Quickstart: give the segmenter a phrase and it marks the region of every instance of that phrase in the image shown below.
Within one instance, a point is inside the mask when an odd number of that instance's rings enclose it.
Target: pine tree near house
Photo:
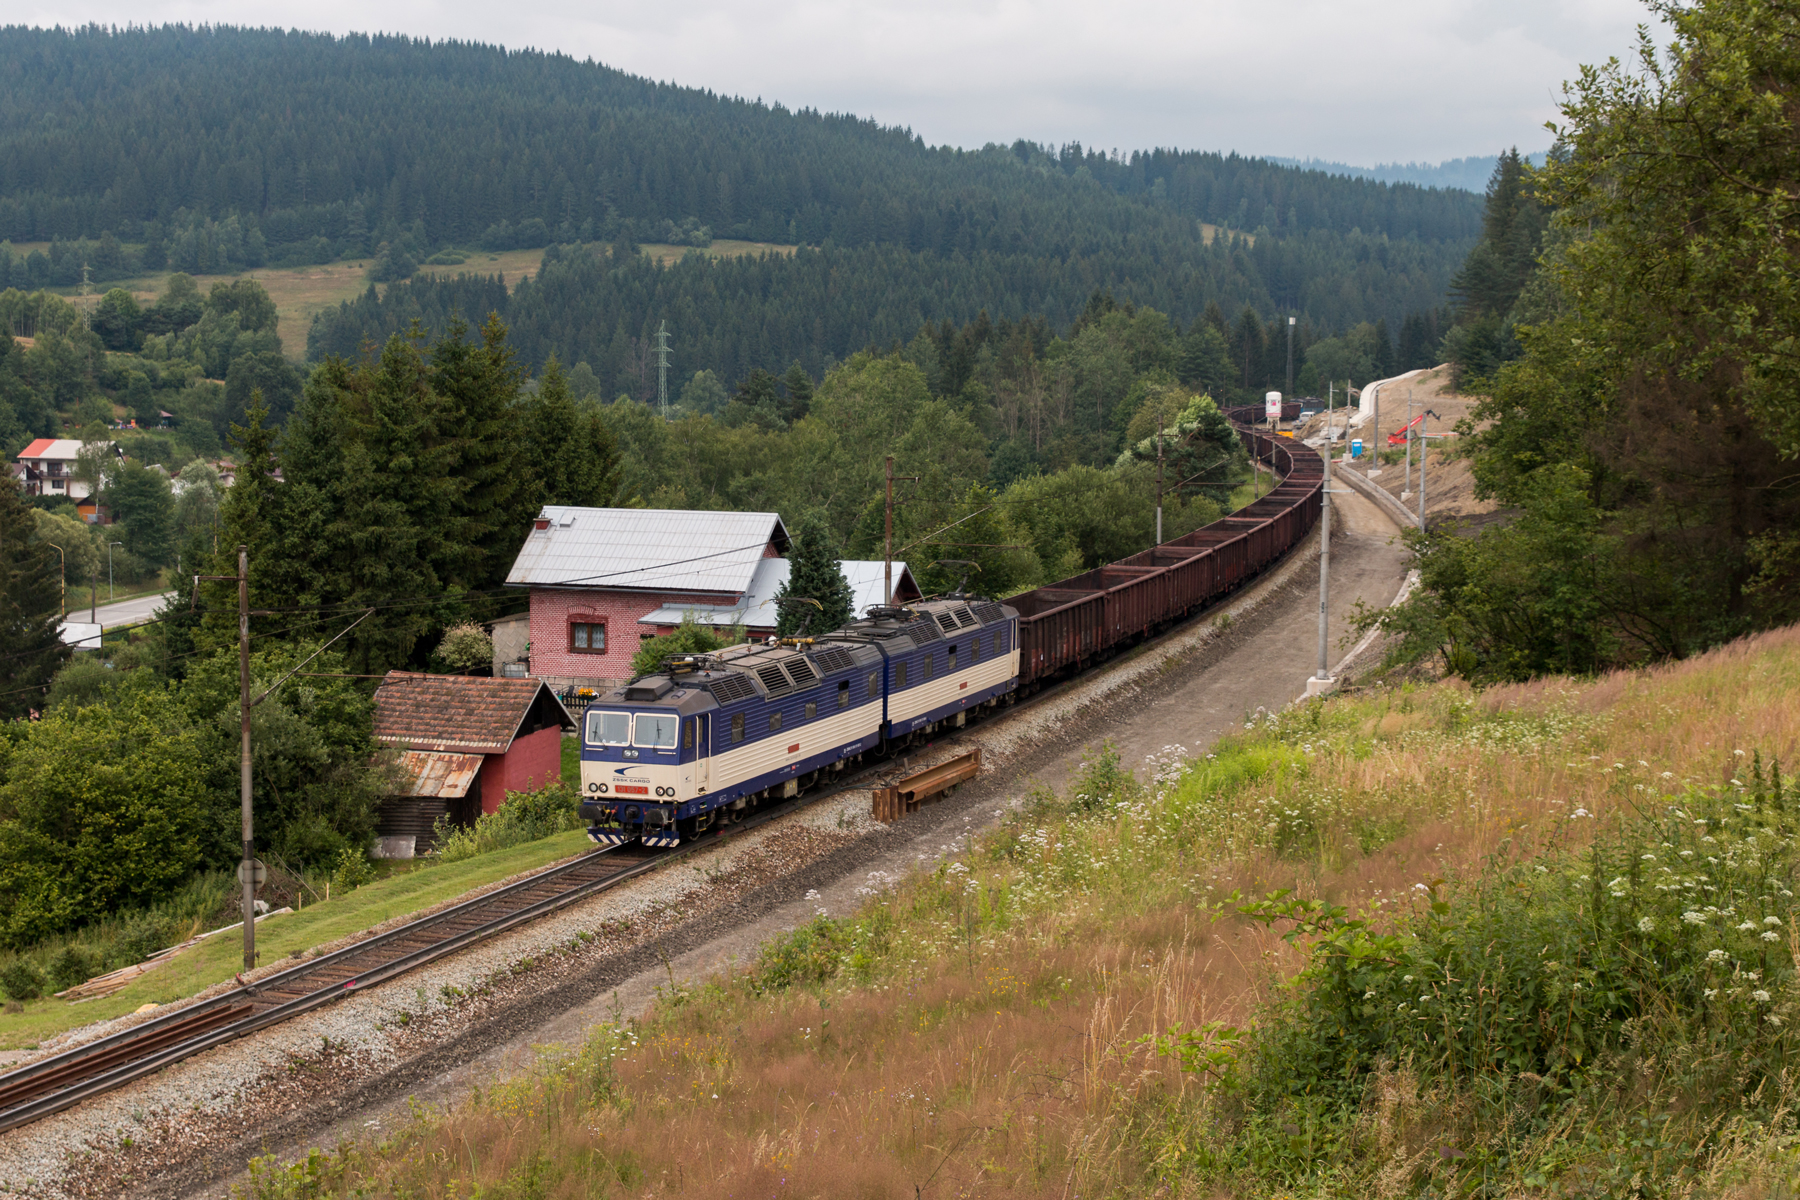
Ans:
[[[823,513],[815,510],[802,517],[793,534],[794,550],[791,556],[789,577],[777,594],[777,600],[803,597],[817,601],[821,609],[801,604],[781,604],[777,631],[780,636],[792,636],[804,625],[810,634],[838,629],[852,620],[854,595],[838,564],[828,524]]]
[[[59,635],[61,609],[58,555],[51,546],[34,540],[34,515],[13,480],[0,478],[0,648],[0,718],[16,717],[41,704],[51,678],[71,654]]]
[[[442,401],[436,436],[454,445],[460,528],[452,532],[467,556],[454,566],[453,580],[472,588],[493,587],[503,581],[517,549],[519,530],[537,507],[521,501],[521,450],[513,407],[525,375],[507,341],[507,328],[492,314],[482,328],[479,344],[466,339],[466,325],[457,320],[431,350],[430,387]]]

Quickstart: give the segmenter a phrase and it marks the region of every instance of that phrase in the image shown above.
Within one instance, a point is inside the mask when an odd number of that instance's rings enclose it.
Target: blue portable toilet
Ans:
[[[1360,439],[1353,439],[1350,444],[1351,455],[1352,459],[1359,459],[1363,451],[1363,441]]]

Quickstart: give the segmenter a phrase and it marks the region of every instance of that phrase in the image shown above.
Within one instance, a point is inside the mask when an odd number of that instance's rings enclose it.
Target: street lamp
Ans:
[[[109,593],[109,604],[115,600],[115,596],[113,576],[113,566],[111,550],[113,546],[122,546],[123,542],[108,542]]]

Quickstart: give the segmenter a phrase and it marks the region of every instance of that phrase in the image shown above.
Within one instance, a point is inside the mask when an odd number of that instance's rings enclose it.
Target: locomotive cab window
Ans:
[[[672,714],[639,713],[636,717],[634,744],[640,747],[664,749],[673,749],[676,745],[678,718]]]
[[[848,707],[850,686],[847,680],[838,684],[837,689],[837,708],[842,709]]]
[[[683,736],[682,743],[684,749],[693,750],[695,742],[695,727],[698,719],[683,723]]]
[[[740,713],[733,716],[731,720],[731,742],[736,743],[743,742],[745,734],[745,715]]]
[[[623,712],[591,711],[586,716],[586,739],[589,745],[628,745],[630,740],[631,715]]]
[[[588,653],[603,654],[606,650],[606,628],[604,623],[570,622],[570,651],[577,653]]]

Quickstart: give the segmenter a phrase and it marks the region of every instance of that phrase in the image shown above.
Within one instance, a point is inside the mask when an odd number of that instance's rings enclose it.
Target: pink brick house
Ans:
[[[716,609],[737,605],[750,590],[760,560],[781,557],[789,548],[788,534],[778,514],[546,506],[535,520],[506,582],[530,590],[530,674],[555,688],[613,686],[630,678],[630,661],[644,639],[655,635],[657,624],[639,624],[652,613],[673,608]]]

